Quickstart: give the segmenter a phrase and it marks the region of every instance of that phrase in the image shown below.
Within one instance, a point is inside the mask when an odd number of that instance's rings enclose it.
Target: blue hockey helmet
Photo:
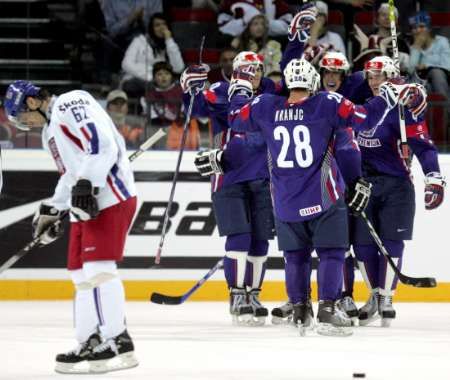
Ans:
[[[8,118],[17,128],[24,130],[29,130],[29,128],[23,125],[19,122],[18,117],[20,113],[27,109],[26,102],[26,98],[30,96],[33,97],[39,96],[40,88],[34,85],[30,82],[23,80],[17,80],[10,84],[6,92],[4,103],[4,107]]]

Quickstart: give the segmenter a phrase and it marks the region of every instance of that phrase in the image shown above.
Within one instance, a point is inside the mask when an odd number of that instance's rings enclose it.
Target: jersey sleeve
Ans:
[[[414,154],[418,159],[425,175],[431,172],[440,172],[438,160],[438,152],[434,144],[430,138],[427,125],[423,115],[414,120],[410,112],[405,108],[405,117],[407,141],[409,146]]]
[[[71,192],[73,181],[71,181],[69,177],[69,173],[67,172],[60,177],[56,187],[53,195],[50,201],[50,204],[57,209],[61,211],[66,210],[70,208]]]
[[[229,124],[233,131],[240,132],[256,132],[261,131],[261,124],[258,115],[260,115],[263,110],[261,108],[264,95],[258,96],[252,99],[250,99],[243,95],[234,95],[231,100],[229,115]]]
[[[78,163],[78,167],[76,179],[88,179],[94,187],[103,188],[106,184],[108,174],[118,158],[119,152],[111,126],[111,122],[106,113],[100,112],[89,105],[73,107],[64,113],[60,127],[65,138],[69,139],[76,143],[80,144],[80,148],[84,152],[82,161]]]
[[[224,82],[218,82],[211,85],[210,88],[201,92],[195,96],[193,105],[192,114],[193,117],[208,117],[216,113],[228,113],[228,109],[229,105],[227,92],[228,90],[228,85]],[[190,94],[184,94],[183,98],[184,106],[187,111],[190,99]]]
[[[344,128],[340,128],[336,130],[334,144],[334,155],[346,184],[349,185],[355,182],[357,178],[362,176],[361,154],[357,143],[354,138],[354,131],[349,126]]]

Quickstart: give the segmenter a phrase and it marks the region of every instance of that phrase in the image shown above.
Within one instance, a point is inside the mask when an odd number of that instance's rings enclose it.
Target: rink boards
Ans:
[[[139,196],[138,212],[131,228],[125,251],[122,274],[125,281],[128,298],[146,300],[152,291],[178,295],[187,290],[219,260],[223,252],[223,240],[218,235],[210,200],[210,183],[196,174],[193,164],[194,152],[185,152],[175,195],[175,203],[170,221],[170,227],[166,236],[161,267],[157,269],[152,268],[154,256],[159,243],[164,211],[169,197],[173,172],[177,157],[177,152],[147,152],[133,164]],[[38,150],[7,150],[3,152],[4,188],[0,200],[0,265],[30,241],[32,215],[41,201],[51,196],[58,177],[53,161],[45,152]],[[450,214],[450,204],[446,199],[440,209],[426,212],[423,205],[423,175],[416,161],[413,168],[417,207],[415,223],[414,240],[408,243],[403,271],[410,276],[435,276],[440,284],[436,289],[399,288],[398,299],[408,301],[450,301],[450,258],[447,247],[448,221]],[[0,299],[67,299],[72,297],[73,289],[65,270],[67,237],[27,255],[12,269],[0,276]],[[277,251],[276,243],[271,243],[267,274],[262,297],[268,300],[281,300],[285,298],[283,264],[282,255]],[[220,271],[192,297],[199,300],[225,300],[227,296],[223,280],[223,273]],[[450,179],[450,156],[440,155],[442,173]],[[363,299],[366,295],[359,273],[357,273],[356,298]]]

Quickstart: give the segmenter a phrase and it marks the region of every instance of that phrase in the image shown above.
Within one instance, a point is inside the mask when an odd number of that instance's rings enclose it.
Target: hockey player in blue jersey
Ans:
[[[220,236],[226,236],[224,264],[224,271],[230,294],[230,312],[235,324],[263,325],[269,311],[260,303],[259,296],[265,272],[269,239],[273,239],[274,231],[273,212],[269,188],[269,177],[265,149],[249,151],[241,148],[235,137],[236,133],[229,128],[228,121],[229,104],[228,97],[229,82],[222,81],[212,84],[209,89],[202,91],[207,78],[207,70],[202,66],[191,66],[181,75],[181,83],[185,93],[185,103],[189,102],[189,93],[195,92],[195,98],[192,116],[211,117],[215,148],[221,149],[232,144],[246,156],[245,164],[237,169],[211,176],[213,207]],[[257,93],[274,93],[278,89],[270,79],[263,77],[263,56],[251,52],[238,53],[232,65],[235,70],[242,66],[251,66],[255,68],[256,74],[253,80],[253,90]]]
[[[411,240],[412,236],[415,207],[415,193],[408,164],[403,160],[400,151],[399,109],[395,108],[389,112],[381,123],[368,131],[359,132],[357,138],[362,156],[363,173],[372,186],[372,195],[366,213],[377,231],[385,247],[400,269],[401,268],[405,240]],[[392,305],[392,299],[398,279],[384,256],[378,253],[378,249],[362,220],[356,218],[352,238],[353,248],[366,284],[371,292],[369,300],[360,310],[359,321],[361,325],[366,325],[378,318],[382,319],[382,326],[389,326],[396,315]],[[419,161],[425,176],[425,209],[430,210],[437,208],[443,201],[445,181],[440,172],[437,151],[429,136],[425,119],[426,94],[422,86],[411,84],[414,90],[409,97],[405,110],[406,132],[409,148]],[[381,83],[398,75],[393,62],[388,56],[375,57],[366,63],[365,70],[370,88],[376,97],[379,93]]]
[[[363,210],[370,194],[370,187],[361,177],[360,153],[353,138],[352,127],[356,129],[367,129],[377,123],[384,115],[386,107],[393,107],[396,103],[398,94],[394,86],[386,84],[381,87],[380,94],[364,106],[357,106],[336,93],[323,92],[310,97],[317,90],[320,77],[312,65],[304,59],[294,59],[287,66],[284,72],[289,98],[267,94],[259,95],[248,104],[248,99],[252,94],[251,83],[243,76],[233,77],[229,91],[231,98],[231,111],[230,122],[233,130],[246,132],[247,143],[251,145],[255,140],[249,141],[249,133],[260,132],[268,147],[271,184],[279,249],[285,251],[286,269],[286,285],[289,298],[294,304],[294,322],[303,328],[312,326],[312,315],[307,303],[309,296],[309,273],[308,261],[314,248],[321,259],[318,270],[319,288],[318,332],[327,335],[349,335],[350,320],[342,315],[335,307],[335,302],[340,296],[344,255],[348,245],[348,231],[347,208],[343,199],[346,182],[348,189],[348,203],[351,210],[357,214]],[[231,168],[239,161],[239,153],[228,147],[224,151],[214,150],[197,155],[196,167],[204,175]]]

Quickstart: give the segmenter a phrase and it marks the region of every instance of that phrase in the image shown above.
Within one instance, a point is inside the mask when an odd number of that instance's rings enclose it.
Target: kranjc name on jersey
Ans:
[[[229,82],[221,81],[211,85],[209,89],[198,94],[195,98],[192,113],[193,117],[210,117],[212,125],[214,142],[214,148],[223,149],[230,145],[234,145],[235,150],[239,150],[240,154],[246,156],[241,159],[243,164],[226,171],[225,175],[215,175],[211,176],[212,190],[216,191],[225,186],[251,180],[269,178],[267,166],[267,149],[250,149],[244,144],[240,144],[240,139],[244,138],[245,132],[236,132],[231,130],[228,123],[229,104],[228,93]],[[267,78],[262,78],[260,87],[257,93],[274,93],[278,90],[273,81]],[[184,98],[185,107],[189,102],[189,95],[185,93]]]
[[[386,102],[377,96],[363,106],[356,106],[339,94],[330,92],[320,92],[315,96],[307,98],[298,103],[288,103],[285,97],[267,94],[258,96],[251,102],[242,107],[248,101],[239,95],[233,96],[230,109],[230,123],[233,129],[239,131],[260,131],[267,145],[271,157],[269,167],[271,176],[275,213],[278,219],[288,222],[296,222],[315,218],[334,204],[343,194],[345,187],[343,174],[347,183],[351,183],[361,175],[361,166],[360,153],[356,143],[353,139],[353,130],[364,130],[376,125],[385,114]]]
[[[64,210],[71,207],[71,190],[79,178],[90,180],[93,186],[99,188],[97,199],[100,210],[111,206],[136,195],[133,174],[126,153],[125,142],[107,113],[93,97],[85,91],[75,90],[52,98],[49,107],[49,124],[45,126],[42,135],[43,145],[53,157],[61,176],[50,203],[59,210]]]
[[[410,170],[402,157],[400,146],[399,112],[397,106],[387,114],[387,115],[380,124],[369,130],[359,132],[357,136],[357,141],[361,151],[363,164],[363,171],[368,175],[384,174],[401,177],[410,177]],[[432,172],[440,172],[438,160],[438,153],[436,148],[430,139],[426,123],[424,112],[415,119],[407,108],[405,108],[405,119],[407,139],[408,145],[421,164],[422,169],[425,174]]]

